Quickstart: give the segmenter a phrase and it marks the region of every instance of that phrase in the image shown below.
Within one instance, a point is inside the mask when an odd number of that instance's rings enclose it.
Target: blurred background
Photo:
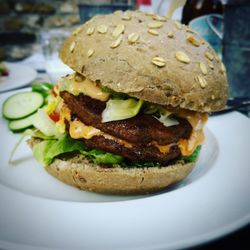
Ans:
[[[162,15],[166,15],[183,23],[189,25],[209,42],[224,61],[228,73],[228,77],[230,85],[230,97],[250,97],[250,85],[249,81],[250,69],[250,0],[95,0],[91,1],[83,0],[45,0],[41,1],[35,0],[1,0],[0,7],[0,61],[17,62],[31,66],[38,72],[44,72],[48,74],[51,81],[55,82],[64,72],[71,71],[58,60],[57,53],[59,48],[64,40],[79,24],[84,22],[96,14],[104,14],[112,12],[116,10],[139,9],[148,12],[153,12]]]

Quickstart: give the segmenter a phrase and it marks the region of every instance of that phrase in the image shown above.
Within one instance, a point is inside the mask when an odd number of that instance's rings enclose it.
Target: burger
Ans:
[[[74,70],[73,74],[63,76],[54,87],[46,108],[39,113],[43,121],[37,124],[39,130],[34,133],[29,143],[37,160],[41,161],[48,172],[60,180],[81,189],[101,193],[126,194],[139,194],[155,192],[184,179],[193,169],[204,141],[204,128],[209,113],[223,109],[227,99],[227,81],[225,67],[211,46],[187,26],[162,16],[135,11],[119,11],[112,14],[96,16],[76,29],[66,40],[60,50],[60,57],[63,62]]]

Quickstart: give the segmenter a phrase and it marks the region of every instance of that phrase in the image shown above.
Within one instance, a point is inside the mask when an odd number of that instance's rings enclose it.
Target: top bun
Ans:
[[[164,17],[139,11],[118,11],[112,14],[96,16],[75,30],[65,42],[60,51],[60,56],[63,62],[77,72],[85,76],[92,81],[97,82],[118,92],[122,92],[147,101],[163,105],[168,105],[203,112],[217,111],[224,107],[227,99],[227,80],[224,66],[211,46],[188,27],[177,22]]]

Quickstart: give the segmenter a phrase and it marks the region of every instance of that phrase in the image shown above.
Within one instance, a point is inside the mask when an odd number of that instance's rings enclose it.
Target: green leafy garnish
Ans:
[[[54,122],[50,119],[46,111],[45,112],[45,108],[42,108],[38,110],[34,116],[33,121],[33,126],[38,129],[44,134],[48,136],[54,136],[58,135],[58,131],[56,130],[56,126]]]
[[[32,83],[32,91],[34,92],[38,92],[42,94],[45,99],[48,95],[49,95],[52,88],[53,88],[53,84],[45,82],[41,83]]]
[[[42,133],[40,130],[36,129],[28,129],[24,132],[25,136],[31,136],[35,138],[46,140],[58,139],[54,136],[48,136]]]
[[[50,150],[54,144],[55,142],[55,140],[45,140],[35,145],[33,149],[34,156],[36,160],[44,165],[48,165],[49,164],[53,161],[53,156],[51,159],[51,155],[49,155]]]
[[[118,164],[122,162],[123,162],[124,158],[121,156],[110,153],[97,149],[93,149],[89,151],[79,151],[84,155],[85,155],[91,159],[94,163],[99,164],[103,163],[106,164]]]
[[[124,158],[121,156],[110,153],[108,153],[98,149],[91,149],[87,148],[83,142],[76,140],[72,139],[67,135],[65,134],[57,140],[51,139],[53,140],[45,140],[35,145],[33,149],[34,155],[37,160],[44,165],[47,165],[53,162],[54,159],[58,156],[66,153],[75,152],[80,153],[84,155],[92,161],[98,164],[100,163],[109,164],[118,164],[122,162]]]
[[[192,155],[188,156],[184,156],[180,159],[182,159],[186,162],[195,162],[200,152],[201,148],[201,146],[197,146],[193,153],[192,154]]]
[[[64,135],[57,139],[53,138],[46,139],[35,145],[33,149],[34,155],[37,160],[44,165],[47,165],[53,162],[54,159],[62,154],[74,152],[79,153],[87,157],[91,161],[97,164],[109,164],[111,165],[118,164],[122,167],[126,168],[130,168],[135,167],[140,168],[161,167],[161,164],[158,162],[128,162],[124,157],[110,153],[104,151],[99,149],[90,149],[81,141],[72,139],[69,135],[64,134]],[[201,146],[198,146],[191,156],[183,157],[179,159],[187,162],[193,162],[196,160],[199,153],[201,149]],[[41,134],[37,133],[37,131],[33,131],[33,135],[38,138],[41,138]],[[31,132],[28,133],[31,134]]]

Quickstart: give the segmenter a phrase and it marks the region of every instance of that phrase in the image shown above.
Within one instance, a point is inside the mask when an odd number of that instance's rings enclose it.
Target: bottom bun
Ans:
[[[190,173],[194,166],[194,163],[178,163],[167,167],[133,168],[123,168],[118,165],[114,167],[107,168],[101,167],[102,166],[89,162],[83,155],[77,155],[69,159],[57,159],[45,168],[51,175],[66,183],[81,189],[100,193],[119,194],[143,194],[155,192],[160,190],[185,178]]]
[[[171,185],[184,179],[192,170],[196,162],[185,163],[184,161],[179,161],[168,166],[143,168],[134,167],[124,168],[118,165],[111,167],[106,167],[90,162],[87,158],[80,154],[75,154],[70,157],[69,156],[57,158],[49,165],[45,167],[45,168],[50,174],[63,182],[83,190],[91,191],[99,193],[116,194],[145,194],[159,191]],[[37,142],[41,141],[33,138],[27,141],[31,149]]]

